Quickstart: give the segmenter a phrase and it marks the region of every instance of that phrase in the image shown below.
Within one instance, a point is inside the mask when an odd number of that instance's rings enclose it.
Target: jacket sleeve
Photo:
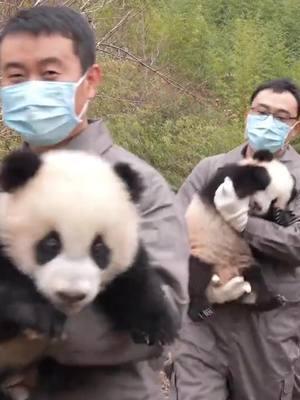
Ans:
[[[210,176],[217,169],[213,162],[214,157],[210,157],[203,160],[196,166],[180,188],[177,194],[177,201],[182,213],[184,214],[194,194],[201,189],[208,180]]]
[[[188,241],[184,221],[184,217],[176,203],[175,196],[171,191],[161,176],[157,174],[152,176],[148,181],[147,189],[143,196],[143,200],[141,207],[142,220],[141,229],[142,238],[151,261],[151,264],[161,275],[166,284],[164,288],[170,301],[181,316],[188,303],[188,262],[189,252]]]
[[[146,170],[145,181],[147,185],[140,204],[140,210],[142,215],[141,230],[141,235],[153,267],[160,273],[165,282],[163,287],[170,302],[181,318],[188,303],[188,246],[187,237],[185,233],[183,219],[175,202],[175,197],[162,177],[151,170]],[[86,311],[68,321],[66,332],[69,337],[62,346],[54,347],[54,357],[59,361],[65,364],[86,365],[117,365],[144,360],[159,356],[164,349],[159,346],[135,345],[128,334],[122,334],[114,332],[104,315],[96,315],[91,309]]]
[[[249,217],[244,233],[244,237],[252,247],[268,257],[291,266],[298,267],[300,264],[300,222],[296,222],[288,227],[283,227],[271,222],[255,217]],[[298,194],[294,202],[293,212],[300,217],[300,195]]]

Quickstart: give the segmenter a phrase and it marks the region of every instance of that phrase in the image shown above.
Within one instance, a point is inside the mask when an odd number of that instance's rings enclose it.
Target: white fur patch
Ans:
[[[55,304],[66,313],[70,313],[77,312],[85,306],[93,301],[99,292],[101,287],[102,279],[105,280],[105,273],[112,273],[108,271],[101,271],[99,267],[88,256],[84,258],[76,260],[71,259],[63,255],[60,255],[51,261],[45,266],[39,268],[35,274],[35,278],[39,290],[46,295],[53,304]],[[74,293],[83,294],[83,299],[73,304],[63,303],[59,296],[61,292],[70,294]]]
[[[90,301],[95,295],[96,291],[103,287],[117,275],[124,271],[132,264],[138,248],[139,226],[139,218],[136,206],[131,200],[125,185],[114,172],[110,165],[99,157],[79,151],[54,150],[42,155],[43,164],[35,176],[25,185],[12,194],[4,193],[0,194],[0,238],[4,243],[8,254],[21,270],[35,279],[39,287],[48,297],[53,298],[57,286],[62,285],[69,287],[73,285],[85,286]],[[61,255],[43,266],[38,265],[35,258],[34,245],[52,230],[57,231],[62,239],[63,251]],[[90,257],[90,246],[96,235],[101,235],[111,252],[110,264],[102,271]]]
[[[294,181],[292,176],[285,164],[278,160],[274,158],[271,162],[265,161],[263,162],[255,160],[249,159],[245,159],[239,164],[244,165],[250,164],[265,167],[271,179],[271,183],[269,185],[265,190],[259,191],[254,195],[250,199],[250,207],[255,203],[259,204],[260,210],[255,210],[254,213],[259,216],[260,215],[265,215],[268,211],[272,201],[275,199],[277,199],[274,205],[277,208],[284,209],[286,208],[291,197],[292,192],[294,185]]]

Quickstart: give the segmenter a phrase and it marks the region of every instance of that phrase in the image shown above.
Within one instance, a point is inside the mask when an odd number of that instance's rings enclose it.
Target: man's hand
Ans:
[[[233,184],[232,180],[227,176],[224,181],[218,188],[215,194],[214,201],[216,208],[219,212],[225,221],[229,223],[236,231],[240,232],[244,231],[248,221],[249,202],[249,198],[239,199],[236,194]]]
[[[246,282],[242,276],[238,276],[233,278],[223,285],[220,284],[220,280],[217,275],[213,275],[212,279],[206,290],[206,294],[208,301],[212,304],[221,304],[227,302],[236,300],[240,297],[245,294],[249,294],[251,291],[251,285],[247,282]]]

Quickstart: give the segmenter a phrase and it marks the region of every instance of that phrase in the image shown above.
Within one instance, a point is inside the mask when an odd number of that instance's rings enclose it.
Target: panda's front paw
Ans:
[[[44,304],[36,307],[33,314],[34,314],[32,322],[31,330],[35,331],[39,334],[47,337],[54,340],[62,338],[64,325],[66,320],[66,316],[60,312],[50,305],[44,305]]]
[[[31,339],[34,339],[43,336],[52,339],[58,339],[62,337],[64,324],[66,317],[50,305],[46,304],[14,304],[9,307],[10,314],[6,319],[5,323],[11,330],[13,336],[21,334]]]
[[[172,344],[176,337],[179,327],[179,322],[174,312],[169,310],[169,311],[159,315],[153,316],[155,315],[149,316],[149,319],[144,319],[144,322],[141,327],[141,320],[140,323],[140,327],[133,330],[131,333],[133,341],[138,344],[157,345],[161,345]]]

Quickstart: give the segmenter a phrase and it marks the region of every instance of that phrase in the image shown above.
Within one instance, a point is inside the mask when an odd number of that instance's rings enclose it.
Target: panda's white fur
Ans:
[[[248,268],[250,264],[254,262],[254,258],[248,245],[244,239],[232,229],[232,228],[220,215],[217,211],[213,212],[211,208],[200,199],[196,194],[192,200],[187,210],[185,215],[188,231],[190,250],[191,255],[215,266],[214,272],[220,277],[220,284],[224,284],[235,276],[239,275],[243,269]]]
[[[31,178],[29,182],[12,193],[3,193],[0,197],[0,239],[6,246],[6,252],[21,270],[32,277],[41,291],[54,303],[64,307],[65,312],[77,311],[92,300],[116,276],[123,272],[133,263],[139,244],[139,218],[136,206],[130,199],[124,183],[116,176],[109,164],[97,156],[86,157],[81,151],[59,151],[55,150],[42,155],[42,164],[36,175]],[[51,230],[59,231],[63,242],[63,252],[42,267],[37,263],[33,251],[35,243]],[[108,267],[102,270],[96,265],[89,253],[89,248],[96,234],[100,234],[111,251],[111,259]],[[78,291],[86,294],[84,300],[71,307],[58,301],[56,293],[61,290],[68,292]]]
[[[295,184],[294,179],[287,167],[284,163],[274,158],[270,161],[262,161],[251,158],[246,158],[240,162],[240,165],[258,165],[267,169],[270,179],[270,183],[264,190],[260,190],[254,193],[250,198],[250,211],[253,215],[262,216],[266,215],[272,202],[276,199],[272,206],[282,210],[286,209],[291,197]]]

